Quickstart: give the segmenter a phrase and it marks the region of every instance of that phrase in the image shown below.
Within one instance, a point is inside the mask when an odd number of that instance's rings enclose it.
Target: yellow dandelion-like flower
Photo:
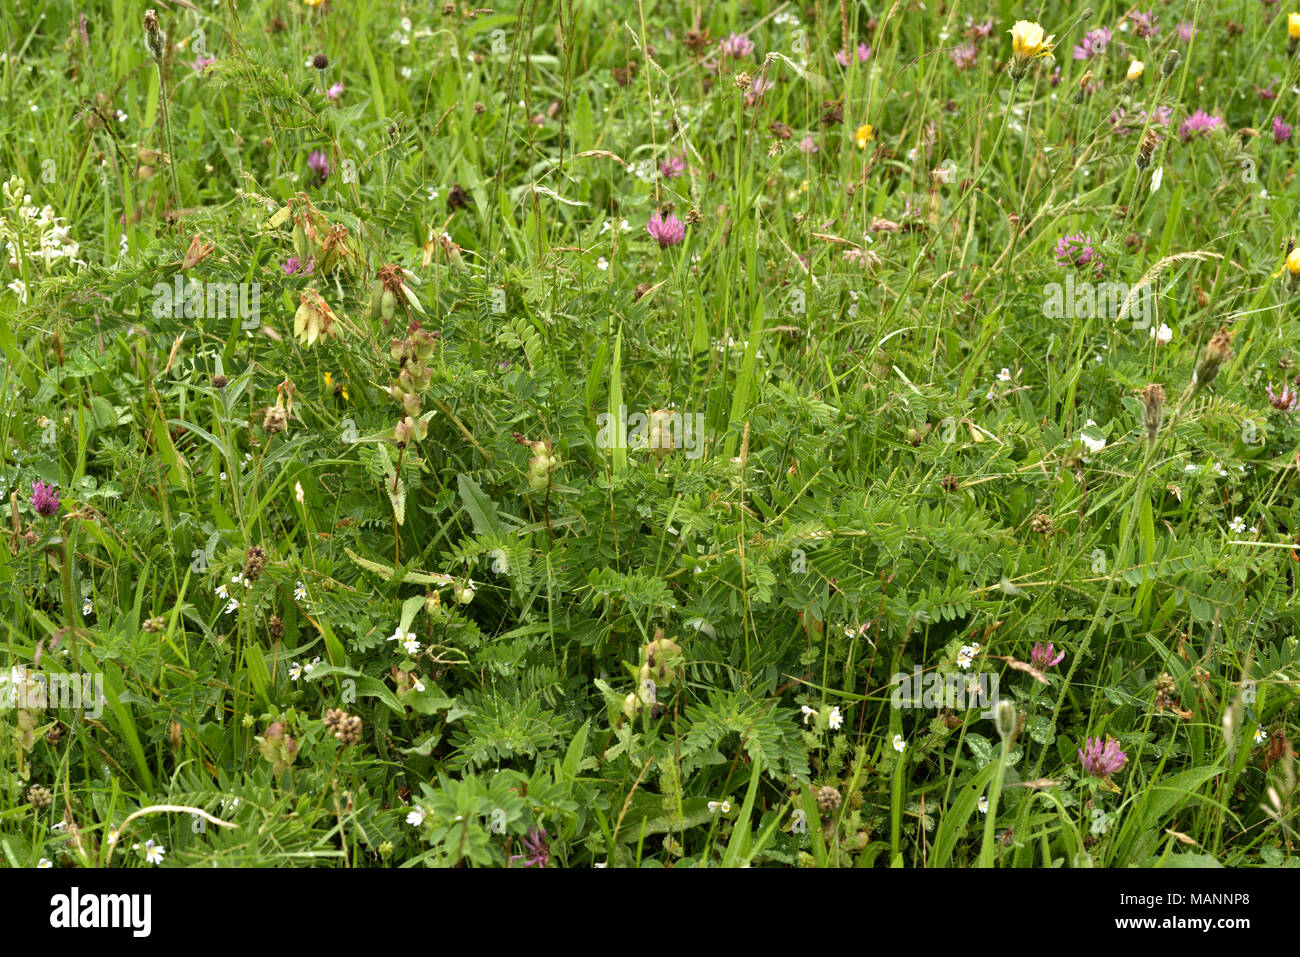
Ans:
[[[1297,248],[1292,249],[1286,258],[1286,267],[1289,273],[1294,277],[1300,277],[1300,246],[1295,247]]]
[[[313,7],[317,7],[322,4],[323,0],[304,0],[304,3],[308,6]]]
[[[1033,60],[1051,55],[1053,47],[1054,35],[1045,35],[1044,29],[1036,22],[1020,20],[1015,23],[1010,31],[1013,42],[1013,53],[1011,72],[1013,79],[1020,80],[1026,73]]]
[[[1300,40],[1300,13],[1288,13],[1288,34],[1291,40]]]
[[[1137,81],[1143,75],[1144,69],[1143,61],[1133,60],[1129,66],[1126,78],[1131,82]]]
[[[860,149],[865,149],[873,137],[874,133],[873,127],[869,124],[864,124],[857,128],[855,134],[855,140],[856,146]]]

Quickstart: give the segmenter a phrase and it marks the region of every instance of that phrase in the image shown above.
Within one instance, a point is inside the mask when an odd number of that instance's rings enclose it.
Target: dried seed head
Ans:
[[[38,810],[48,807],[53,803],[53,794],[48,788],[39,785],[35,785],[28,791],[28,801]]]
[[[316,53],[312,60],[312,66],[319,71],[325,70],[329,64],[329,59],[324,53]]]
[[[1031,529],[1034,533],[1045,535],[1050,534],[1053,530],[1053,523],[1051,517],[1044,513],[1040,513],[1035,515],[1031,522]]]
[[[1230,335],[1225,328],[1221,328],[1212,338],[1206,347],[1204,354],[1194,373],[1194,384],[1197,391],[1210,384],[1218,374],[1221,365],[1231,356]]]
[[[842,805],[842,797],[839,791],[831,786],[823,786],[816,789],[816,799],[819,807],[825,815],[833,814]]]
[[[272,614],[268,620],[268,632],[270,636],[274,641],[278,641],[283,638],[285,629],[282,619],[277,615]]]
[[[1153,153],[1160,140],[1159,134],[1153,129],[1148,129],[1144,135],[1139,148],[1136,164],[1139,169],[1146,169],[1150,164]]]
[[[243,569],[243,576],[249,582],[254,582],[261,577],[266,563],[266,553],[260,545],[252,545],[246,553],[246,559]]]
[[[266,407],[263,423],[264,430],[271,434],[276,434],[285,431],[287,424],[287,414],[285,408],[281,405]]]

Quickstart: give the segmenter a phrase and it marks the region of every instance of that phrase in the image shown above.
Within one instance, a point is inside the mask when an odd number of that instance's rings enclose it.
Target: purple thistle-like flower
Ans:
[[[1293,126],[1284,122],[1280,117],[1275,116],[1273,123],[1273,133],[1276,143],[1280,144],[1289,139],[1293,131]]]
[[[1031,659],[1030,663],[1041,671],[1056,666],[1064,659],[1064,650],[1056,654],[1053,643],[1049,642],[1045,647],[1040,643],[1035,643],[1031,651]]]
[[[1284,383],[1281,393],[1275,394],[1271,381],[1266,388],[1266,392],[1271,405],[1276,409],[1290,413],[1294,411],[1300,401],[1300,391],[1293,391]]]
[[[658,243],[662,249],[679,244],[684,240],[685,230],[684,224],[671,213],[665,218],[657,211],[651,215],[647,227],[647,231]]]
[[[307,164],[310,169],[317,174],[320,181],[323,182],[332,171],[332,165],[326,155],[321,150],[314,150],[308,155]]]
[[[1127,755],[1119,749],[1119,742],[1108,736],[1104,742],[1099,738],[1095,739],[1089,738],[1085,740],[1085,747],[1077,752],[1085,772],[1097,777],[1106,777],[1121,770],[1127,762]]]
[[[669,157],[663,160],[659,164],[659,168],[661,175],[665,178],[675,178],[681,176],[686,168],[685,158],[682,154],[674,157]]]
[[[533,827],[521,842],[526,853],[511,856],[511,860],[524,859],[526,867],[545,867],[549,864],[551,857],[547,841],[547,835],[544,828]]]
[[[1104,52],[1112,38],[1112,33],[1108,28],[1100,27],[1085,34],[1080,43],[1075,46],[1073,52],[1074,59],[1079,60],[1090,59]]]
[[[856,52],[856,58],[858,63],[865,63],[870,59],[872,52],[872,48],[865,43],[859,43]],[[849,57],[846,51],[842,50],[836,53],[835,57],[838,63],[843,67],[849,66]]]
[[[749,56],[754,50],[754,44],[743,34],[731,33],[727,39],[720,41],[720,54],[725,57],[739,58]]]
[[[1181,124],[1179,134],[1184,142],[1190,141],[1193,136],[1202,133],[1208,134],[1220,128],[1224,125],[1223,119],[1198,109]]]
[[[54,486],[47,484],[37,479],[33,484],[33,492],[31,498],[31,503],[38,514],[45,517],[52,517],[57,513],[60,505],[58,494]]]

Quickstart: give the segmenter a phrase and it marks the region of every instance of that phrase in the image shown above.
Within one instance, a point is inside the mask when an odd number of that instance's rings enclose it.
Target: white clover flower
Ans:
[[[837,706],[832,708],[828,718],[828,726],[833,730],[839,730],[843,723],[843,718],[839,708]]]
[[[893,747],[897,752],[902,753],[906,747],[906,743],[901,734],[896,734],[893,738],[892,743]]]
[[[423,808],[417,805],[410,811],[406,817],[406,823],[414,827],[419,827],[423,822],[425,818],[425,812]]]
[[[981,795],[977,803],[978,811],[983,814],[988,812],[988,799],[986,795]]]

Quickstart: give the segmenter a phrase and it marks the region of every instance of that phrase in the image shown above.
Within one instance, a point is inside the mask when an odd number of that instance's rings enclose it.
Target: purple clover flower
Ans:
[[[1273,123],[1273,134],[1276,143],[1280,144],[1286,141],[1291,137],[1293,130],[1293,126],[1284,122],[1280,117],[1275,116]]]
[[[731,33],[727,39],[720,41],[720,55],[725,57],[738,58],[749,56],[754,50],[754,44],[744,34]]]
[[[669,179],[678,177],[682,175],[686,168],[686,164],[684,155],[673,156],[662,160],[659,164],[659,169],[662,176]]]
[[[314,150],[308,155],[307,164],[310,169],[317,174],[320,182],[324,182],[332,171],[332,165],[324,152],[318,150]]]
[[[1040,643],[1035,643],[1031,651],[1031,665],[1041,671],[1054,667],[1064,659],[1064,651],[1056,653],[1053,643],[1049,642],[1045,647]]]
[[[1103,53],[1112,39],[1113,33],[1107,28],[1101,27],[1086,33],[1079,44],[1075,45],[1073,52],[1074,60],[1087,60]]]
[[[959,71],[973,67],[976,63],[977,55],[974,40],[963,46],[956,46],[949,51],[949,55]]]
[[[870,59],[872,52],[872,48],[865,43],[859,43],[856,52],[856,58],[858,63],[865,63]],[[849,66],[849,57],[846,51],[842,50],[836,53],[835,57],[838,63],[843,67]]]
[[[1192,21],[1183,21],[1178,24],[1177,31],[1179,38],[1185,43],[1190,43],[1197,32]]]
[[[338,101],[344,90],[344,84],[341,80],[334,84],[325,92],[325,96],[332,101]]]
[[[651,215],[647,227],[647,231],[658,243],[661,248],[665,248],[679,244],[684,240],[685,230],[684,224],[671,213],[665,218],[657,211]]]
[[[59,511],[60,502],[56,488],[37,479],[33,484],[33,492],[31,498],[31,502],[36,512],[43,517],[52,517]]]
[[[1155,25],[1154,16],[1150,10],[1146,12],[1134,12],[1129,15],[1129,20],[1133,23],[1135,35],[1140,38],[1154,38],[1157,34],[1159,28]]]
[[[314,261],[309,257],[305,262],[296,256],[291,256],[282,264],[281,268],[286,276],[301,275],[311,275],[314,269]]]
[[[1090,738],[1086,739],[1084,748],[1078,750],[1078,754],[1084,770],[1095,777],[1106,777],[1121,770],[1127,762],[1127,755],[1119,749],[1119,742],[1108,736],[1104,742],[1099,738],[1094,739]]]
[[[799,141],[798,146],[801,151],[806,154],[815,153],[819,151],[819,147],[816,142],[813,136],[809,134]]]
[[[200,53],[194,62],[188,64],[194,72],[204,72],[218,61],[214,58],[209,58]]]
[[[1190,141],[1193,136],[1201,133],[1208,134],[1220,128],[1224,125],[1223,119],[1198,109],[1180,125],[1179,134],[1184,142]]]
[[[1087,237],[1081,234],[1063,236],[1058,240],[1055,250],[1058,265],[1082,267],[1095,264],[1094,267],[1099,275],[1104,267]]]

